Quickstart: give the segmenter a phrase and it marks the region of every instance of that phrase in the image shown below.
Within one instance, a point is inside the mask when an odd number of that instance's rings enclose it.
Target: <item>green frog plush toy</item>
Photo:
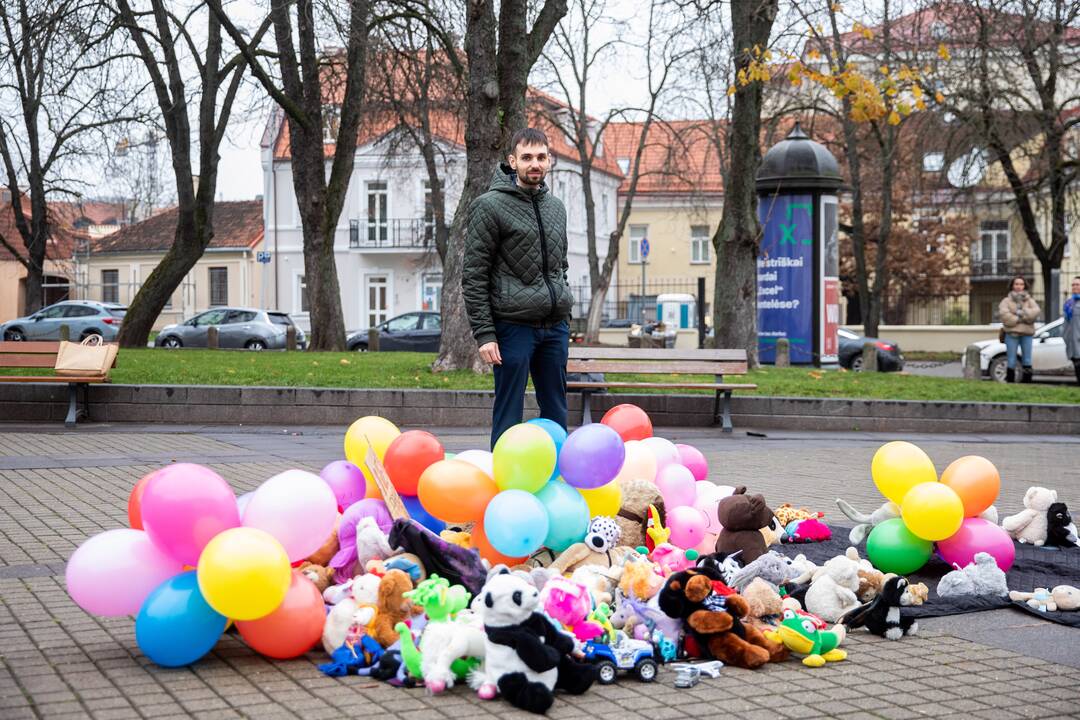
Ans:
[[[784,608],[782,623],[773,631],[765,631],[765,636],[772,640],[783,643],[790,651],[804,656],[803,664],[810,667],[820,667],[829,662],[846,660],[847,653],[838,647],[846,636],[845,628],[841,625],[835,625],[832,630],[827,630],[824,622],[815,616],[792,608]]]

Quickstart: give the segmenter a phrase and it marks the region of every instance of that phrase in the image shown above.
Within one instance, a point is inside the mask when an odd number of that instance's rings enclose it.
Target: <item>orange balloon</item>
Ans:
[[[293,571],[290,585],[282,604],[267,616],[252,621],[236,621],[237,630],[250,647],[265,656],[278,659],[288,659],[303,655],[319,641],[322,635],[326,614],[323,599],[318,589],[308,578]]]
[[[419,479],[417,495],[424,509],[433,516],[445,522],[454,523],[480,521],[489,502],[499,491],[494,480],[477,467],[466,462],[451,459],[435,462],[424,470]]]
[[[975,517],[991,506],[997,499],[1000,489],[1000,475],[993,463],[984,457],[971,455],[962,457],[952,462],[942,474],[940,482],[954,490],[963,503],[965,517]]]
[[[415,497],[420,476],[431,464],[444,459],[445,451],[438,439],[430,433],[418,430],[404,432],[395,438],[388,448],[383,461],[386,470],[396,490],[401,494]]]
[[[128,500],[128,512],[129,524],[132,529],[142,530],[143,528],[141,513],[141,502],[144,490],[149,480],[155,476],[158,471],[153,471],[140,479],[133,488]]]
[[[474,547],[479,551],[481,558],[487,560],[493,565],[501,563],[511,567],[522,564],[529,559],[528,557],[514,558],[506,556],[500,553],[491,545],[483,531],[483,522],[478,522],[471,532],[471,541]]]

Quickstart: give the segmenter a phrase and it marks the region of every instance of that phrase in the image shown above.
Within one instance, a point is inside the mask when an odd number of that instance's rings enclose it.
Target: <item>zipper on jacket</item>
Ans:
[[[549,270],[546,237],[541,217],[537,196],[536,194],[532,194],[531,199],[538,225],[541,246],[542,262],[542,271],[545,283],[548,288],[551,306],[549,316],[554,315],[556,308],[556,298],[554,288],[549,277]]]

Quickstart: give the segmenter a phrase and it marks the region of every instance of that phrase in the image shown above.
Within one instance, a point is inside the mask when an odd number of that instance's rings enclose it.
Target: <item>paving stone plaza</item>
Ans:
[[[463,687],[438,697],[358,677],[328,678],[317,670],[322,650],[289,662],[270,661],[250,651],[235,634],[226,635],[211,654],[188,669],[158,669],[137,650],[132,618],[101,619],[86,614],[67,597],[63,577],[65,560],[88,535],[126,525],[126,499],[137,478],[173,460],[208,464],[243,493],[273,474],[294,467],[315,471],[341,456],[342,428],[126,426],[90,425],[69,433],[55,426],[0,426],[0,718],[146,718],[201,717],[406,718],[410,720],[527,717],[501,701],[482,702]],[[1080,630],[1052,624],[1018,611],[1002,610],[923,621],[919,635],[895,643],[857,632],[845,642],[849,660],[813,670],[793,661],[754,671],[724,668],[719,679],[705,679],[693,689],[675,689],[667,669],[650,685],[628,678],[577,697],[559,696],[549,718],[666,718],[725,716],[744,718],[811,717],[945,718],[1080,717]],[[838,495],[869,511],[881,502],[868,473],[874,449],[889,439],[910,439],[926,450],[940,470],[956,457],[977,453],[995,462],[1003,478],[999,511],[1015,513],[1029,484],[1051,487],[1080,511],[1080,438],[1016,436],[889,436],[864,433],[805,433],[768,431],[765,437],[749,436],[743,428],[726,437],[711,429],[662,429],[664,436],[699,447],[710,461],[711,479],[726,484],[745,484],[774,503],[789,502],[825,511],[827,522],[844,520],[833,502]],[[436,434],[453,453],[486,445],[485,431],[437,429]]]

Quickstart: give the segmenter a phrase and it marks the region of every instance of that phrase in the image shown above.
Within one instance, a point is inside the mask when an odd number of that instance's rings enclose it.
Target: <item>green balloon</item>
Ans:
[[[874,527],[867,539],[867,555],[871,563],[882,572],[906,575],[920,569],[929,559],[932,552],[933,543],[916,536],[908,529],[901,518],[892,518]]]

